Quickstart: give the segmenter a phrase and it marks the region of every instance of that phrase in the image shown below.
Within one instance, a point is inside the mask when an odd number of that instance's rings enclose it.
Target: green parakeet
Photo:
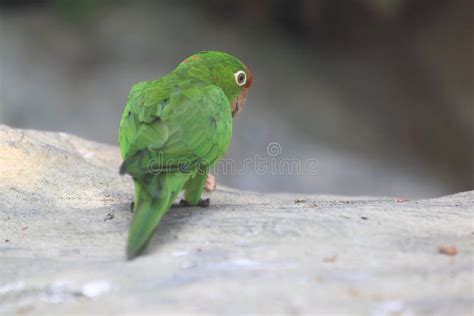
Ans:
[[[225,154],[231,141],[232,129],[232,119],[243,107],[248,89],[252,83],[252,76],[249,70],[241,61],[226,53],[214,51],[209,51],[196,54],[182,61],[174,71],[157,80],[139,82],[132,87],[121,119],[119,138],[121,155],[124,160],[119,173],[132,175],[135,185],[134,215],[128,237],[127,256],[130,260],[140,254],[145,248],[161,218],[171,206],[180,191],[184,190],[185,204],[193,206],[203,204],[201,197],[210,167]]]

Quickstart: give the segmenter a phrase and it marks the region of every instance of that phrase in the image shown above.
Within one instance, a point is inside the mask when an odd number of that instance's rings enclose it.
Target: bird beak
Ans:
[[[239,114],[240,110],[239,106],[238,101],[236,101],[233,106],[232,109],[232,117],[235,117],[237,114],[238,112]]]
[[[247,88],[244,88],[243,90],[237,98],[232,107],[232,117],[235,117],[243,108],[245,104],[247,96]]]

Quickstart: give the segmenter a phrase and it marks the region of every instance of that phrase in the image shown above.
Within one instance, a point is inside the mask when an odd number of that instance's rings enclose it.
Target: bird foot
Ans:
[[[206,181],[204,188],[206,191],[207,192],[211,192],[215,190],[216,188],[216,181],[215,176],[209,174]]]
[[[200,200],[197,205],[193,205],[189,204],[186,200],[182,199],[180,201],[179,205],[183,207],[191,207],[195,206],[204,207],[209,207],[210,203],[210,199],[208,198],[204,199],[200,199]]]

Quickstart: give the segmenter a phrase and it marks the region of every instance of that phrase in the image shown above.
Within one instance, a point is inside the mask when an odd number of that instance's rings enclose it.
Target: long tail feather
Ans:
[[[168,210],[179,192],[183,186],[188,176],[184,174],[175,173],[171,174],[151,177],[146,183],[139,183],[137,180],[135,185],[138,186],[136,190],[134,215],[129,232],[127,248],[127,258],[132,259],[139,255],[146,247],[162,217]]]

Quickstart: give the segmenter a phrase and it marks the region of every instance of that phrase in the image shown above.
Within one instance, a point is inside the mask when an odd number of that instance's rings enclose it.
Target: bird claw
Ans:
[[[209,207],[210,203],[210,199],[208,198],[204,199],[200,199],[200,202],[199,200],[198,206],[203,207]]]
[[[208,198],[204,199],[200,199],[200,200],[197,205],[193,205],[189,204],[186,200],[182,199],[180,201],[179,205],[183,207],[191,207],[195,206],[204,207],[209,207],[210,203],[210,199]]]

